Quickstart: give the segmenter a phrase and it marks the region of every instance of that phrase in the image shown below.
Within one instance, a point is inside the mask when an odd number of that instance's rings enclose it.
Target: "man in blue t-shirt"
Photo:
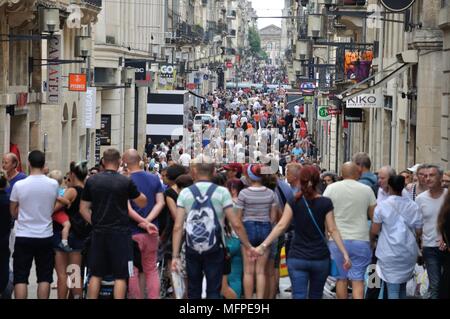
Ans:
[[[301,148],[299,143],[297,143],[295,147],[292,151],[292,155],[294,155],[297,159],[301,157],[302,156],[304,152],[302,148]]]
[[[17,156],[13,153],[7,153],[3,156],[2,163],[2,167],[5,172],[6,172],[6,176],[8,180],[9,185],[5,190],[8,195],[10,195],[13,187],[16,182],[20,180],[24,179],[28,176],[22,172],[19,172],[17,169],[19,162]]]
[[[143,208],[139,208],[133,202],[129,208],[135,211],[141,216],[158,227],[158,222],[157,217],[165,205],[162,185],[158,176],[144,171],[139,167],[140,157],[136,150],[130,149],[123,154],[123,162],[127,164],[130,177],[137,187],[138,191],[144,194],[147,198],[147,206]],[[143,271],[146,281],[147,297],[150,299],[159,299],[160,291],[160,285],[157,264],[158,240],[158,233],[150,234],[138,226],[136,222],[131,221],[132,238],[138,244],[141,254]],[[144,293],[140,290],[139,276],[135,267],[135,273],[129,280],[129,293],[131,298],[136,299],[143,299]]]

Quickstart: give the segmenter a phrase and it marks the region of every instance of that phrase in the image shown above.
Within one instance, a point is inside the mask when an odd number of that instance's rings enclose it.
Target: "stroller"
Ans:
[[[91,237],[88,237],[85,242],[85,246],[82,252],[82,259],[83,279],[83,299],[87,299],[88,286],[91,276],[89,268],[89,257],[91,241]],[[98,299],[105,300],[114,299],[114,279],[112,275],[108,275],[110,276],[105,276],[102,280],[99,294]],[[133,245],[133,262],[134,266],[138,269],[139,273],[143,272],[141,257],[141,254],[137,242],[132,241]]]

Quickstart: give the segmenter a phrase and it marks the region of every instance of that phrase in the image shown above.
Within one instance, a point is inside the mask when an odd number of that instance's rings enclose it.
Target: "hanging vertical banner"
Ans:
[[[176,66],[172,65],[165,64],[160,66],[159,73],[159,89],[164,90],[174,90],[176,82]]]
[[[96,88],[89,87],[86,92],[85,95],[85,128],[91,128],[89,129],[95,128],[95,124],[96,104]]]
[[[58,105],[60,101],[61,77],[61,65],[60,64],[56,65],[50,65],[47,67],[48,89],[48,104],[53,104]],[[48,60],[59,60],[61,56],[61,38],[59,35],[55,35],[47,41],[48,51]]]
[[[101,141],[101,130],[99,129],[96,130],[95,139],[95,165],[98,165],[100,162],[101,157],[100,153]]]
[[[374,55],[373,50],[359,51],[361,50],[346,50],[344,58],[344,66],[345,78],[355,83],[361,82],[366,79],[370,76],[370,72]]]
[[[100,145],[105,146],[110,146],[111,144],[111,115],[109,114],[102,114],[101,116],[100,131],[100,137],[99,135],[100,141]]]
[[[309,61],[308,66],[308,70],[309,80],[314,80],[315,78],[315,71],[314,62],[314,58],[311,58]]]
[[[304,103],[307,104],[313,104],[314,102],[314,96],[304,96]]]

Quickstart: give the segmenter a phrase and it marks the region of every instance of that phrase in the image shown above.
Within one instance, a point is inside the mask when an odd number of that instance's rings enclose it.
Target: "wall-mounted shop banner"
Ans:
[[[406,11],[409,8],[414,4],[415,0],[381,0],[382,5],[389,11],[398,12]]]
[[[363,109],[353,108],[351,109],[345,109],[344,112],[344,121],[349,122],[358,123],[363,122]]]
[[[135,83],[137,87],[147,87],[151,86],[152,82],[152,79],[151,72],[149,69],[148,62],[144,60],[140,60],[126,59],[125,62],[125,67],[131,67],[135,69]]]
[[[101,132],[98,128],[96,131],[95,138],[95,151],[94,155],[95,159],[95,163],[97,166],[100,162],[101,157],[100,152],[101,148],[101,140],[100,136]]]
[[[315,91],[316,87],[314,83],[310,82],[304,82],[306,83],[302,83],[300,87],[302,92],[303,96],[314,96]]]
[[[307,104],[313,104],[314,102],[314,96],[304,96],[304,103]]]
[[[48,104],[52,104],[59,105],[60,100],[61,76],[61,64],[52,64],[47,67],[48,85]],[[48,50],[48,60],[59,60],[61,57],[61,36],[57,35],[53,35],[47,42]]]
[[[324,105],[326,106],[318,106],[318,112],[317,119],[323,121],[330,121],[331,119],[331,117],[328,112],[328,105]]]
[[[96,105],[96,94],[97,92],[95,87],[90,87],[86,89],[85,98],[85,128],[89,128],[91,129],[95,128]]]
[[[361,82],[366,79],[370,76],[370,71],[374,55],[372,50],[358,51],[360,50],[345,50],[344,67],[345,79],[350,80],[355,83]]]
[[[173,90],[176,83],[176,73],[177,73],[175,65],[164,64],[160,66],[159,73],[159,89],[162,90]]]
[[[381,95],[375,94],[362,94],[348,99],[347,102],[346,107],[349,108],[381,108],[383,107],[384,99]]]
[[[86,92],[87,88],[87,78],[86,74],[83,74],[69,73],[69,91],[82,92]]]
[[[111,115],[109,114],[102,114],[101,116],[100,135],[100,144],[103,146],[110,146],[111,144]]]

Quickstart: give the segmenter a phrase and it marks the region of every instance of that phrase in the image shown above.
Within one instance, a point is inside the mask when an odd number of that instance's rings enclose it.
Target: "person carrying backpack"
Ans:
[[[204,156],[200,156],[193,161],[192,174],[196,183],[190,187],[184,189],[179,195],[177,202],[178,209],[173,232],[173,256],[171,268],[174,273],[179,269],[181,243],[183,235],[183,228],[185,229],[186,251],[186,268],[188,280],[188,299],[201,299],[203,276],[205,276],[207,284],[206,293],[208,299],[219,299],[221,290],[225,259],[224,232],[224,217],[226,216],[232,227],[240,239],[242,244],[249,256],[255,256],[254,250],[249,241],[243,225],[233,210],[233,203],[230,193],[226,188],[210,183],[215,171],[215,167],[211,160]]]

